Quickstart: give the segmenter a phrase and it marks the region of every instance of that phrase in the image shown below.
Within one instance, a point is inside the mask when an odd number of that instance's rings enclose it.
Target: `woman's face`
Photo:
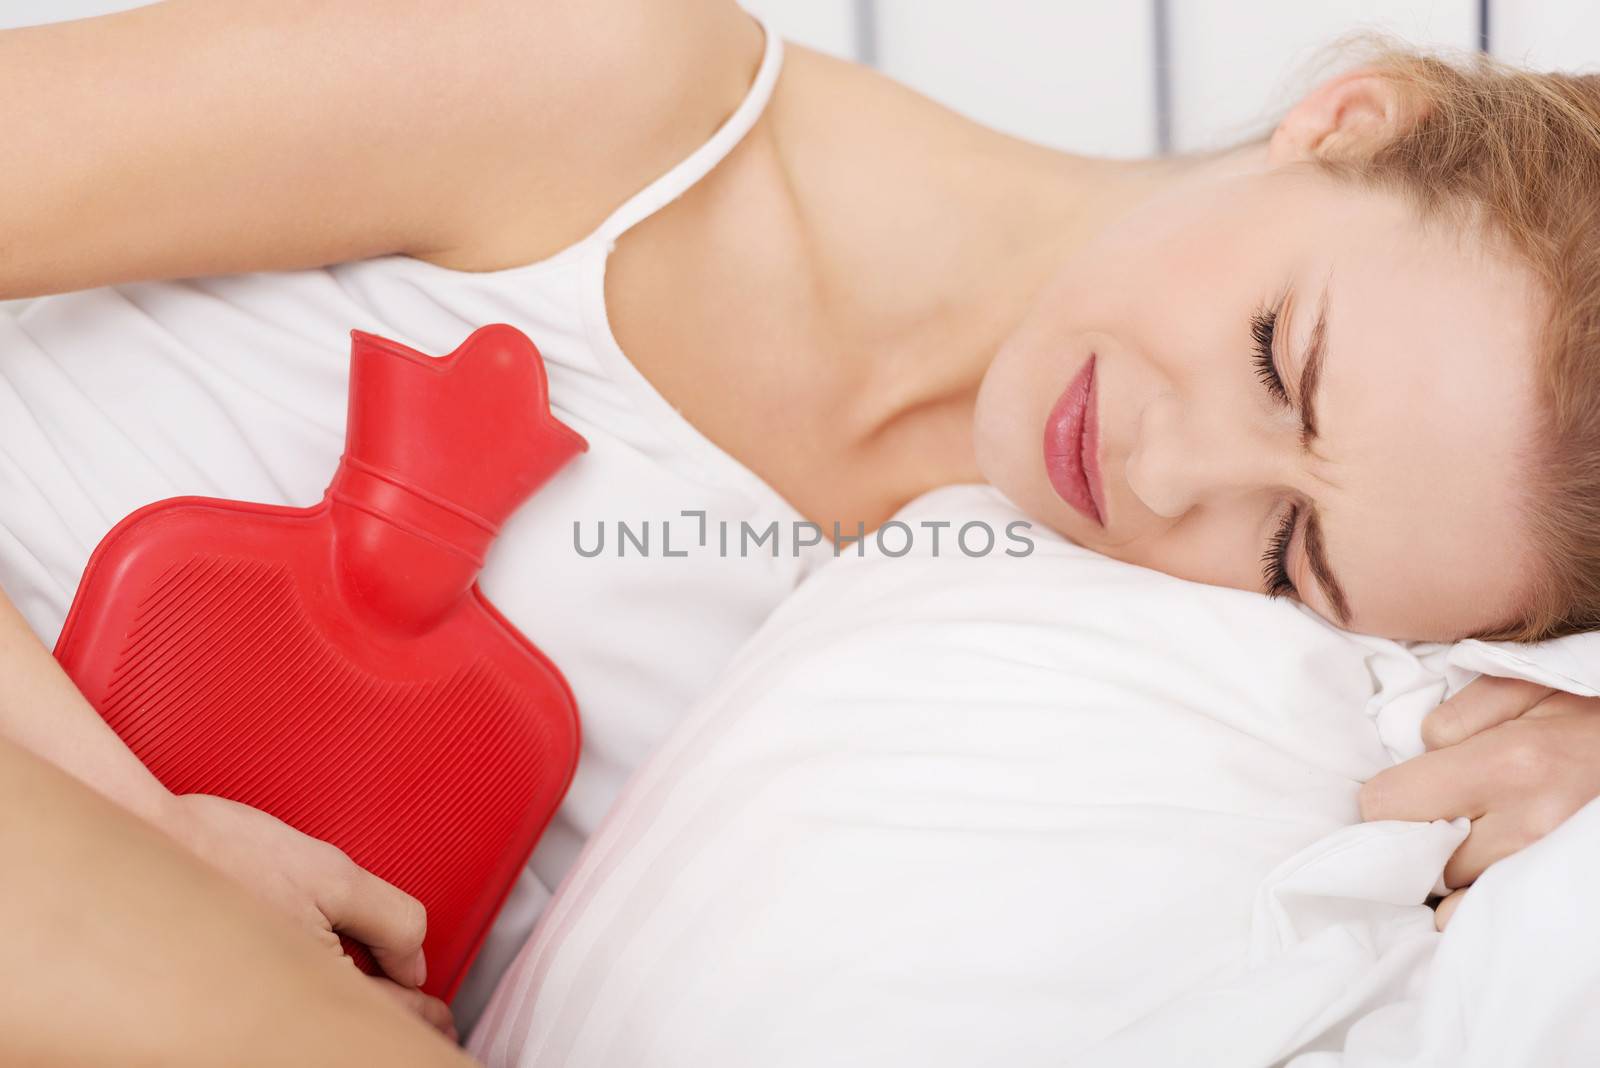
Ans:
[[[1225,174],[1181,180],[1102,232],[1065,264],[997,355],[979,391],[975,444],[983,474],[1023,509],[1077,543],[1122,560],[1207,583],[1295,595],[1320,614],[1348,629],[1405,639],[1452,639],[1513,620],[1531,574],[1522,496],[1536,405],[1533,350],[1539,301],[1531,273],[1493,254],[1485,242],[1441,221],[1424,225],[1401,198],[1330,177],[1304,164],[1276,165],[1262,152],[1260,164]]]

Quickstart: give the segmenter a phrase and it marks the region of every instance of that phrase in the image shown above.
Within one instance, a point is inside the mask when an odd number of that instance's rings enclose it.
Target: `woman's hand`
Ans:
[[[0,1065],[158,1065],[174,1068],[335,1068],[355,1064],[410,1068],[472,1068],[469,1059],[411,1014],[399,1009],[349,964],[296,933],[292,923],[173,839],[64,771],[0,737],[0,943]]]
[[[0,748],[10,742],[57,766],[162,831],[321,940],[334,954],[343,955],[337,933],[345,933],[367,945],[392,982],[380,982],[385,991],[450,1037],[455,1036],[447,1006],[416,990],[426,976],[422,948],[426,925],[425,911],[418,901],[356,866],[338,849],[304,835],[265,813],[211,795],[174,796],[138,759],[89,704],[4,593],[0,594]]]
[[[422,945],[426,929],[426,911],[419,901],[354,864],[340,849],[303,834],[264,812],[216,796],[193,794],[177,797],[175,814],[165,828],[203,860],[233,878],[338,955],[344,954],[338,936],[344,933],[366,945],[389,978],[376,980],[388,993],[453,1040],[456,1031],[447,1005],[414,989],[425,981],[426,968]]]
[[[1360,789],[1362,819],[1428,820],[1467,817],[1472,821],[1470,834],[1447,863],[1443,881],[1454,891],[1438,905],[1436,924],[1442,930],[1466,889],[1490,864],[1527,846],[1547,834],[1600,793],[1600,698],[1582,698],[1523,681],[1483,676],[1431,712],[1421,727],[1427,753],[1375,775]]]

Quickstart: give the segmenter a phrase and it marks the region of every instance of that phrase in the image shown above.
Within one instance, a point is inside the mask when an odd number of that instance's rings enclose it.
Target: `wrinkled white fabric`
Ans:
[[[1293,1068],[1573,1068],[1600,1064],[1600,922],[1589,902],[1600,873],[1600,805],[1598,799],[1535,845],[1492,866],[1466,895],[1443,936],[1413,903],[1466,832],[1465,821],[1432,824],[1382,823],[1348,828],[1290,861],[1265,881],[1256,902],[1250,966],[1239,974],[1205,983],[1091,1050],[1076,1063],[1101,1067],[1179,1063],[1196,1068],[1243,1068],[1287,1063]]]
[[[1448,654],[1449,665],[1470,671],[1506,677],[1522,678],[1581,696],[1600,696],[1600,632],[1588,632],[1530,645],[1516,645],[1509,643],[1490,643],[1470,640],[1457,643]]]
[[[1299,607],[1238,591],[1196,585],[1106,559],[1034,528],[1032,556],[933,554],[925,537],[902,559],[877,552],[828,564],[791,596],[625,791],[497,991],[471,1049],[491,1065],[552,1066],[1079,1065],[1264,1065],[1353,1042],[1417,1044],[1415,1021],[1452,1008],[1434,957],[1441,943],[1425,901],[1466,824],[1357,823],[1357,785],[1417,745],[1420,715],[1471,675],[1442,663],[1452,652],[1342,634]],[[950,487],[912,502],[900,520],[984,521],[998,531],[1021,516],[989,487]],[[1497,970],[1509,962],[1462,911],[1463,967]]]

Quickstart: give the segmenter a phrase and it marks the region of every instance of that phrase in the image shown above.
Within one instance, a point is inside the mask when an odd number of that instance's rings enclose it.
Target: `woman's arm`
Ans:
[[[180,819],[177,800],[141,763],[84,698],[7,597],[0,593],[0,737],[14,742],[67,771],[147,821],[164,829],[175,829]]]
[[[278,1066],[389,1065],[445,1068],[469,1063],[458,1051],[367,983],[348,962],[331,956],[147,825],[16,746],[0,740],[0,943],[0,1063],[40,1065],[122,1064]]]
[[[760,58],[760,29],[732,0],[359,0],[172,0],[94,19],[0,32],[0,300],[130,280],[310,266],[392,252],[407,252],[470,270],[532,261],[588,233],[607,212],[702,141],[739,101]]]
[[[268,815],[221,799],[202,795],[174,796],[150,773],[90,705],[5,596],[0,593],[0,743],[11,742],[61,768],[161,830],[287,916],[298,918],[301,926],[324,938],[331,959],[341,955],[335,932],[344,931],[368,945],[387,973],[400,983],[413,987],[424,980],[423,940],[426,932],[425,910],[417,900],[357,867],[338,849],[303,835]]]

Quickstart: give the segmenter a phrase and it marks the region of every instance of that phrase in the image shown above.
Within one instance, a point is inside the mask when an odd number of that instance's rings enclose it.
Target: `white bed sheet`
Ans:
[[[848,558],[820,569],[783,605],[631,785],[591,842],[497,992],[470,1048],[492,1066],[607,1068],[882,1065],[1267,1066],[1600,1063],[1600,1043],[1579,1008],[1593,991],[1596,926],[1576,904],[1600,853],[1593,812],[1484,878],[1442,938],[1425,903],[1466,823],[1358,823],[1358,784],[1417,748],[1420,717],[1485,663],[1517,674],[1504,650],[1415,647],[1343,635],[1299,607],[1118,564],[1035,529],[1036,555],[1023,559],[929,554],[926,539],[906,558]],[[902,520],[983,520],[999,531],[1019,515],[991,488],[953,486],[912,503]]]
[[[1465,825],[1388,823],[1356,827],[1331,836],[1274,872],[1258,893],[1253,918],[1251,964],[1244,972],[1200,987],[1093,1048],[1078,1063],[1099,1067],[1182,1064],[1190,1068],[1244,1068],[1288,1063],[1292,1068],[1573,1068],[1600,1064],[1600,918],[1590,900],[1600,876],[1600,806],[1597,799],[1536,845],[1491,867],[1467,895],[1442,937],[1415,907],[1419,890],[1428,887],[1465,831]]]

